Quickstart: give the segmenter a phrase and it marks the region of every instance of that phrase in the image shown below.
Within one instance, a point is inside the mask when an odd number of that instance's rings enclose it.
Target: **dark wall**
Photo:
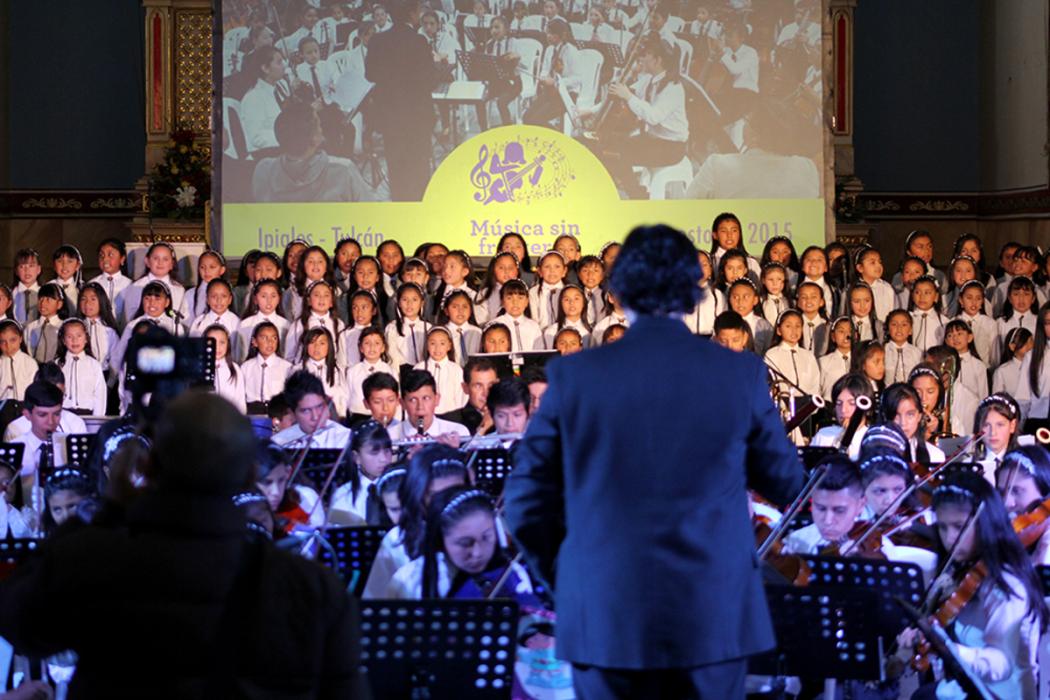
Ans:
[[[980,129],[979,99],[980,9],[976,0],[860,0],[855,13],[855,125],[854,136],[856,173],[869,191],[975,191],[980,189],[979,147]]]
[[[3,29],[8,47],[6,108],[8,121],[8,150],[9,186],[13,188],[129,188],[144,172],[144,132],[143,15],[140,0],[107,0],[100,2],[77,0],[0,0],[6,3],[9,22]]]

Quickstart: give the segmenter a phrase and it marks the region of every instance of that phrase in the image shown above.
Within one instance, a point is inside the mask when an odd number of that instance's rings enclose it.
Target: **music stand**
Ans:
[[[489,359],[495,365],[497,374],[500,379],[511,378],[515,376],[514,367],[511,353],[475,353],[470,355],[470,359],[478,357],[484,357]]]
[[[878,596],[878,613],[872,612],[873,625],[885,642],[894,640],[899,633],[910,624],[908,617],[895,601],[900,598],[920,608],[925,591],[923,573],[920,567],[915,563],[852,557],[805,556],[804,560],[812,571],[811,585],[847,590],[861,589],[873,592]]]
[[[543,369],[549,360],[561,356],[557,350],[541,350],[518,353],[514,355],[515,362],[520,360],[521,369],[523,370],[532,368]]]
[[[487,27],[475,26],[469,27],[464,24],[464,34],[472,43],[475,48],[484,46],[490,36],[490,29]],[[457,55],[462,63],[462,56],[458,55],[464,52],[457,51]]]
[[[615,43],[611,43],[598,41],[581,41],[577,43],[579,49],[592,49],[602,53],[604,60],[602,65],[611,65],[617,67],[623,66],[625,62],[625,58],[619,45]]]
[[[489,449],[480,449],[473,452],[468,463],[468,467],[473,469],[476,486],[494,498],[500,497],[503,491],[505,479],[513,469],[510,452],[504,448],[493,448]]]
[[[83,466],[87,464],[89,456],[97,439],[97,434],[91,433],[86,434],[69,434],[66,438],[66,443],[65,447],[67,464]]]
[[[824,459],[839,453],[838,448],[827,446],[802,446],[797,448],[797,453],[799,458],[807,472],[811,471]]]
[[[499,57],[477,52],[456,51],[457,59],[462,66],[469,81],[487,82],[508,81],[515,76],[515,69]]]
[[[318,492],[324,486],[333,465],[343,450],[331,448],[311,448],[304,457],[300,471],[309,481]],[[328,496],[337,488],[350,480],[352,465],[347,455],[337,469]]]
[[[367,669],[374,697],[392,700],[426,697],[432,700],[510,700],[512,687],[518,622],[518,604],[510,600],[457,600],[433,599],[420,601],[366,600],[360,602],[362,665]]]
[[[788,585],[766,585],[765,590],[777,640],[777,647],[773,652],[750,658],[748,673],[776,676],[792,675],[825,679],[824,697],[835,698],[836,679],[863,680],[882,680],[882,642],[871,613],[879,604],[879,597],[875,592],[863,589],[822,586],[797,587]]]
[[[0,461],[6,462],[15,468],[16,472],[21,470],[25,447],[25,443],[0,443]]]
[[[7,538],[0,540],[0,580],[7,579],[17,566],[36,553],[43,542],[35,538]]]
[[[321,561],[335,571],[347,585],[347,590],[357,597],[361,595],[383,538],[388,530],[381,526],[363,526],[331,527],[325,531],[325,536],[332,549],[321,547]]]

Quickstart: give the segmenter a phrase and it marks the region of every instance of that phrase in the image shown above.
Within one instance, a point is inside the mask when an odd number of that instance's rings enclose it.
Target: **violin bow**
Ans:
[[[820,485],[828,473],[827,465],[821,465],[814,470],[803,489],[785,512],[783,516],[757,550],[758,557],[760,561],[764,560],[775,543],[782,537],[791,521],[797,516],[805,502]]]
[[[873,534],[890,518],[904,501],[909,496],[957,461],[970,449],[985,438],[983,431],[972,436],[949,458],[936,468],[901,492],[879,516],[873,521],[871,526],[861,534],[859,538],[848,544],[841,550],[840,556],[845,556],[866,540]]]
[[[498,592],[508,580],[513,568],[523,557],[523,552],[519,551],[511,561],[510,561],[501,575],[496,581],[492,589],[486,597],[486,600],[493,600]]]

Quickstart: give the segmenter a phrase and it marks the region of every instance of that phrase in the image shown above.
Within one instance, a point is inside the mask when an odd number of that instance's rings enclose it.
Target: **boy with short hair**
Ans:
[[[459,445],[460,439],[470,438],[470,433],[464,425],[436,417],[435,411],[440,399],[433,376],[425,370],[414,369],[404,373],[402,380],[402,398],[401,403],[406,418],[389,431],[393,440],[405,440],[431,438],[455,448]]]
[[[299,370],[290,375],[285,383],[284,396],[294,414],[295,424],[274,435],[273,441],[279,445],[287,447],[304,447],[342,449],[350,439],[352,431],[330,419],[331,411],[328,398],[321,380],[306,370]]]

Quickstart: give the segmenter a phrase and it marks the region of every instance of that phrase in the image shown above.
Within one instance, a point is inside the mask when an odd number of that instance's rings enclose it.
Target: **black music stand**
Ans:
[[[321,547],[321,561],[338,573],[347,585],[347,590],[357,597],[361,595],[383,538],[388,530],[382,526],[366,526],[330,527],[324,533],[326,539],[331,546],[331,550]]]
[[[12,466],[19,472],[21,469],[25,448],[25,443],[0,443],[0,461],[6,462]]]
[[[878,596],[878,613],[872,613],[872,622],[887,647],[904,628],[910,625],[908,617],[896,602],[898,597],[917,607],[922,606],[925,590],[923,572],[916,563],[849,557],[805,556],[804,560],[812,570],[810,585],[847,590],[860,589],[873,592]]]
[[[494,498],[498,498],[502,495],[505,480],[513,468],[511,457],[509,450],[501,448],[480,449],[473,452],[468,462],[468,467],[473,469],[476,486]]]
[[[348,43],[350,34],[358,27],[358,23],[354,21],[350,21],[336,25],[336,46],[346,49],[354,48],[348,45]]]
[[[797,453],[799,458],[807,472],[812,470],[823,460],[828,457],[838,454],[839,450],[835,447],[807,446],[797,447]]]
[[[66,464],[82,466],[87,465],[89,456],[97,439],[97,434],[91,433],[86,434],[69,434],[66,438]]]
[[[469,27],[464,24],[464,34],[472,43],[475,48],[483,47],[488,40],[490,35],[490,28],[478,26]],[[458,58],[462,63],[462,56],[458,55],[464,52],[457,51]],[[473,80],[477,78],[470,78]]]
[[[611,66],[620,67],[624,65],[625,59],[619,44],[599,41],[580,41],[576,43],[580,49],[591,49],[600,52],[603,56],[603,66],[607,65]]]
[[[486,82],[503,82],[508,81],[515,76],[515,69],[499,57],[477,52],[469,52],[457,50],[456,55],[466,74],[468,80]]]
[[[836,680],[882,680],[883,644],[871,612],[879,605],[879,594],[865,589],[819,586],[805,587],[766,585],[765,589],[777,640],[777,647],[773,652],[750,658],[748,673],[776,676],[796,675],[806,678],[825,678],[824,698],[835,698]]]
[[[435,599],[422,601],[366,600],[360,603],[362,665],[367,669],[374,697],[386,700],[425,698],[432,700],[510,700],[513,681],[518,621],[518,604],[509,600],[457,600]]]
[[[37,552],[43,541],[35,538],[7,538],[0,540],[0,580],[6,579],[15,568]]]
[[[475,353],[470,355],[470,359],[477,357],[484,357],[489,359],[495,365],[498,377],[502,379],[515,377],[514,366],[511,353]]]
[[[300,471],[318,492],[324,486],[332,466],[339,457],[342,450],[331,448],[311,448],[304,457]],[[346,456],[337,469],[327,497],[336,489],[350,480],[353,466],[349,460],[349,450]]]

